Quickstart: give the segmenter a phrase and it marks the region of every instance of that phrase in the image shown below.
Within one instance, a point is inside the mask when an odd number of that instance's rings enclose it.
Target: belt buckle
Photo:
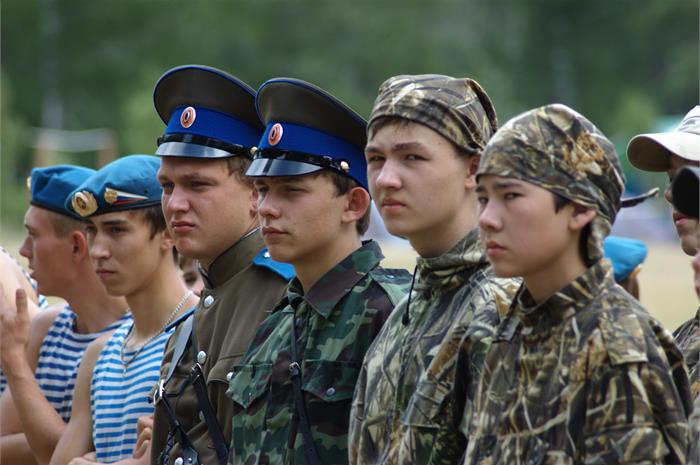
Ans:
[[[154,392],[152,397],[152,401],[153,405],[158,405],[164,396],[165,394],[165,390],[164,385],[165,381],[162,379],[160,379]]]

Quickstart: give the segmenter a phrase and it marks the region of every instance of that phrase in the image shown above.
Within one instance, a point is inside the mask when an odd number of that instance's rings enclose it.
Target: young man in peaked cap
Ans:
[[[551,464],[685,463],[687,440],[687,417],[690,407],[689,385],[680,353],[670,334],[629,294],[615,284],[610,263],[603,259],[603,243],[620,207],[624,178],[613,144],[587,119],[564,105],[554,104],[530,110],[510,120],[493,137],[483,153],[478,172],[481,239],[497,276],[522,276],[523,283],[493,339],[486,357],[470,423],[465,464]]]
[[[198,260],[205,284],[199,305],[193,317],[178,326],[166,349],[159,384],[154,394],[156,406],[153,429],[151,457],[154,464],[223,465],[227,462],[233,404],[225,395],[228,373],[244,352],[258,324],[280,298],[294,270],[291,266],[273,261],[265,249],[257,224],[254,188],[245,173],[250,163],[250,148],[258,144],[263,129],[254,107],[255,92],[249,86],[224,72],[208,67],[192,65],[172,69],[159,79],[154,91],[155,108],[167,126],[157,151],[162,158],[158,179],[163,188],[162,208],[177,251],[187,257]]]
[[[99,338],[88,347],[79,369],[70,421],[51,459],[52,464],[63,465],[67,464],[114,463],[132,458],[137,438],[136,429],[138,417],[153,413],[153,407],[149,402],[149,394],[158,380],[164,347],[173,330],[172,323],[198,302],[182,281],[173,252],[173,243],[168,233],[160,204],[162,190],[156,178],[161,159],[148,155],[130,155],[118,159],[106,165],[85,181],[70,195],[65,204],[88,221],[87,232],[90,255],[96,272],[110,295],[124,295],[133,318],[125,322],[112,334]]]
[[[9,386],[0,400],[0,462],[4,464],[47,464],[69,419],[78,367],[87,346],[101,335],[118,327],[124,320],[127,306],[123,298],[110,296],[95,273],[90,260],[84,222],[80,216],[65,207],[64,201],[72,191],[96,171],[71,164],[32,169],[28,184],[32,197],[24,220],[27,236],[21,246],[20,254],[27,258],[32,277],[37,281],[38,291],[44,295],[60,297],[67,302],[66,306],[41,312],[30,323],[26,308],[26,296],[23,292],[16,306],[4,303],[0,334],[2,362]],[[7,300],[16,296],[5,296]]]
[[[698,246],[700,234],[698,218],[678,210],[674,201],[671,183],[680,169],[685,166],[696,167],[700,166],[700,106],[694,106],[683,119],[676,130],[665,133],[643,134],[635,136],[630,142],[627,149],[627,156],[632,165],[642,170],[656,172],[666,172],[669,178],[669,183],[664,193],[665,198],[673,207],[673,221],[680,239],[683,251],[688,255],[693,256],[700,251]],[[700,309],[696,309],[694,316],[674,331],[674,335],[686,359],[697,361],[700,357]],[[689,365],[691,372],[691,384],[693,395],[700,395],[700,370]]]
[[[351,464],[423,464],[454,463],[463,455],[464,443],[452,421],[452,392],[458,343],[470,328],[482,337],[481,343],[488,344],[488,338],[499,319],[498,304],[505,309],[517,286],[507,280],[495,280],[478,241],[475,173],[481,152],[497,126],[495,110],[487,94],[476,81],[439,75],[394,76],[381,85],[369,122],[369,139],[365,150],[370,188],[376,204],[389,232],[407,238],[419,255],[411,293],[396,309],[365,358],[353,403],[351,419],[350,460]]]
[[[348,420],[352,396],[364,354],[398,300],[405,295],[410,279],[405,270],[386,270],[379,266],[383,256],[378,245],[372,241],[362,243],[361,237],[368,227],[370,203],[363,152],[365,141],[365,121],[333,96],[306,82],[288,78],[268,80],[258,91],[255,104],[266,129],[248,173],[254,180],[258,196],[258,210],[263,236],[273,258],[293,264],[297,272],[284,297],[258,329],[243,358],[235,365],[227,393],[234,403],[231,464],[273,464],[294,463],[314,465],[346,464]]]

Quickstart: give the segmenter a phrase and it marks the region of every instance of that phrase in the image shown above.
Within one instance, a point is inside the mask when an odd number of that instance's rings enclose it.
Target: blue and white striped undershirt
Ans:
[[[122,361],[122,348],[125,339],[132,329],[133,320],[121,325],[109,339],[99,356],[94,369],[91,384],[91,412],[93,424],[93,442],[95,447],[97,463],[111,463],[131,457],[137,440],[137,421],[139,417],[153,413],[154,407],[148,400],[149,394],[159,379],[161,363],[166,343],[176,326],[172,326],[141,348],[132,349],[124,348]]]
[[[36,380],[42,392],[48,401],[66,422],[70,419],[72,400],[79,365],[85,350],[90,343],[106,332],[116,329],[125,321],[131,321],[131,315],[127,314],[98,333],[80,334],[75,331],[75,322],[76,314],[67,306],[60,311],[49,329],[40,349],[37,367],[35,371]]]

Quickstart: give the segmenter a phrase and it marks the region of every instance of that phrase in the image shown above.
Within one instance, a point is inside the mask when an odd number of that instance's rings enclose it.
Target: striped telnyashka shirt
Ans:
[[[106,332],[116,329],[125,321],[132,321],[129,313],[98,333],[80,334],[75,331],[75,322],[76,314],[67,306],[59,312],[50,328],[41,346],[35,375],[38,385],[48,401],[66,422],[70,419],[72,399],[79,365],[85,350],[91,342]]]
[[[139,417],[153,413],[155,407],[149,403],[148,396],[152,389],[159,379],[161,362],[167,340],[175,329],[173,325],[143,346],[135,349],[123,348],[124,340],[132,329],[133,320],[121,325],[109,339],[97,359],[91,382],[91,411],[93,426],[93,442],[95,447],[97,462],[104,463],[111,463],[131,457],[137,440],[137,421]]]

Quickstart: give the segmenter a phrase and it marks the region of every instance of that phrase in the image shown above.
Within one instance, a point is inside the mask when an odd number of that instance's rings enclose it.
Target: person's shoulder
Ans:
[[[386,295],[394,306],[396,305],[406,296],[410,289],[412,279],[412,275],[405,269],[393,269],[377,266],[370,271],[368,275],[371,281],[377,284]]]
[[[628,363],[645,362],[649,361],[649,344],[655,345],[656,337],[662,329],[660,325],[639,302],[618,286],[613,286],[603,290],[593,302],[591,306],[594,312],[589,315],[595,315],[594,320],[587,318],[580,321],[579,327],[584,329],[587,327],[598,331],[608,357],[612,365],[618,365]]]
[[[271,256],[267,248],[263,248],[252,260],[251,265],[253,268],[265,270],[269,271],[272,275],[286,282],[287,282],[296,276],[294,267],[290,264],[275,261]]]
[[[41,311],[34,316],[31,321],[31,330],[41,335],[42,339],[49,331],[51,327],[57,319],[62,313],[68,312],[71,310],[66,309],[65,305],[54,305],[45,310]]]

